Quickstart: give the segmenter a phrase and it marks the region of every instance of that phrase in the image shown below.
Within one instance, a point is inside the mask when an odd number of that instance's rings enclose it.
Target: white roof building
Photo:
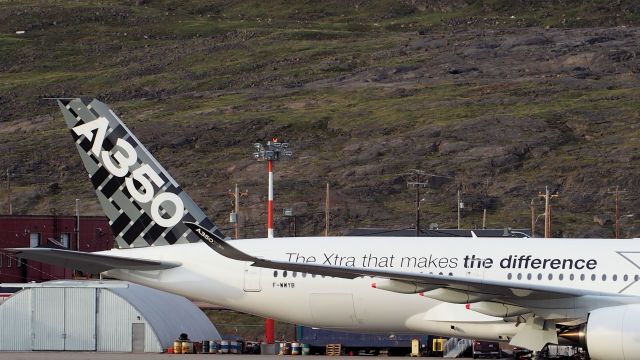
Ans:
[[[161,352],[171,346],[181,333],[187,333],[192,340],[220,340],[220,334],[204,313],[186,298],[135,284],[118,281],[74,281],[65,280],[28,284],[12,284],[13,287],[25,287],[0,305],[0,351],[26,351],[37,350],[62,351],[67,350],[109,352]]]

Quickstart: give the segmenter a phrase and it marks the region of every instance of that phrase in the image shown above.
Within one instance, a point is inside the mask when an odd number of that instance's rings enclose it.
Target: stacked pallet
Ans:
[[[329,356],[341,356],[342,354],[342,345],[340,344],[327,344],[326,347],[326,355]]]

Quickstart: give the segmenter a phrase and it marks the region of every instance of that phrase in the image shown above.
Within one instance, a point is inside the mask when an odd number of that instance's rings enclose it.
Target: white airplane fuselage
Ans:
[[[467,238],[323,237],[237,240],[229,243],[248,254],[275,260],[348,267],[429,273],[524,284],[535,284],[591,290],[602,294],[563,299],[531,301],[528,307],[538,315],[559,322],[584,319],[591,310],[599,307],[639,302],[640,287],[637,283],[639,272],[634,251],[640,244],[637,240],[587,239]],[[330,329],[391,333],[418,332],[436,335],[468,337],[481,339],[506,340],[516,333],[516,320],[486,315],[467,309],[466,304],[444,302],[416,294],[406,294],[372,288],[378,278],[362,277],[351,280],[253,267],[251,263],[229,259],[214,252],[203,243],[197,243],[106,251],[101,253],[120,256],[178,262],[183,265],[174,269],[152,271],[110,270],[107,275],[182,295],[194,300],[206,301],[240,311],[299,324]]]

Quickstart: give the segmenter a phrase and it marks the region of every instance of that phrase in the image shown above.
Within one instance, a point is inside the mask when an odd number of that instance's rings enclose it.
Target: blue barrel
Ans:
[[[238,354],[239,353],[238,348],[239,350],[239,345],[238,341],[231,341],[230,344],[230,353],[234,354]]]
[[[220,353],[225,354],[231,353],[230,352],[230,344],[228,340],[221,340],[221,342]]]
[[[302,344],[302,355],[310,355],[310,345],[308,344]]]
[[[219,344],[216,341],[212,340],[210,342],[209,349],[209,353],[214,354],[216,354],[218,351]]]
[[[209,353],[210,344],[209,340],[203,340],[202,345],[202,353]]]

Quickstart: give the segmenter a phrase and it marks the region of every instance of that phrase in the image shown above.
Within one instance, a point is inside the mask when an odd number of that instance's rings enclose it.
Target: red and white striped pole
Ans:
[[[273,195],[273,160],[268,160],[268,221],[267,228],[268,232],[267,237],[272,239],[274,236],[274,217],[273,210],[274,212]]]
[[[292,156],[292,152],[288,150],[289,144],[287,143],[280,143],[277,138],[273,138],[272,141],[267,142],[266,147],[259,143],[255,143],[253,147],[257,150],[253,154],[254,158],[259,161],[267,160],[268,164],[268,201],[267,238],[274,238],[274,202],[273,184],[274,180],[273,171],[274,161],[278,160],[282,157],[286,158]],[[272,344],[275,342],[275,321],[268,317],[265,321],[265,339],[267,343]]]
[[[268,238],[274,238],[274,233],[273,229],[274,223],[273,212],[274,208],[273,199],[273,160],[268,160],[268,222],[267,226],[268,234]],[[271,344],[275,343],[275,323],[274,319],[270,318],[265,318],[265,338],[267,344]]]

